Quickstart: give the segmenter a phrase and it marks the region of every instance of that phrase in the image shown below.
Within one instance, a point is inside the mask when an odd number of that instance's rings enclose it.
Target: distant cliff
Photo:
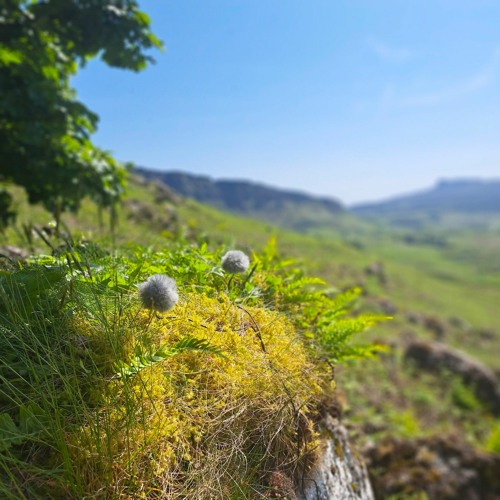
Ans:
[[[217,181],[207,177],[178,172],[165,172],[155,171],[144,168],[136,168],[135,172],[145,178],[160,180],[180,194],[223,210],[260,219],[297,230],[304,231],[333,219],[344,213],[344,209],[338,201],[328,198],[319,198],[299,192],[278,189],[247,181],[225,180]]]
[[[452,229],[495,230],[500,227],[500,180],[457,179],[440,181],[435,187],[424,191],[396,197],[382,202],[357,205],[350,208],[352,212],[361,217],[396,226],[414,229]]]

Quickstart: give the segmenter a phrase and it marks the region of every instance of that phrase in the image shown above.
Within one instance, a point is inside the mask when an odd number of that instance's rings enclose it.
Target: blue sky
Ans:
[[[182,0],[142,0],[138,4],[151,16],[153,30],[165,43],[166,51],[155,54],[157,64],[138,74],[108,68],[97,62],[90,63],[74,80],[80,99],[102,117],[95,141],[119,159],[162,170],[179,170],[221,178],[245,178],[271,185],[335,197],[347,203],[375,200],[427,187],[442,177],[500,177],[500,2],[496,0]]]

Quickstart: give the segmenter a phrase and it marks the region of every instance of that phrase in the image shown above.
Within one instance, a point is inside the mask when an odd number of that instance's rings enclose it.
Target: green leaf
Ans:
[[[21,444],[24,440],[24,436],[20,432],[10,415],[4,413],[0,415],[0,451],[4,451],[8,449],[12,446]]]
[[[23,59],[22,53],[18,51],[10,49],[4,46],[0,46],[0,65],[7,66],[13,64],[20,64]]]
[[[26,405],[21,406],[19,412],[19,427],[22,432],[26,434],[31,434],[31,435],[40,433],[46,430],[49,422],[49,419],[47,415],[40,406],[32,402]]]

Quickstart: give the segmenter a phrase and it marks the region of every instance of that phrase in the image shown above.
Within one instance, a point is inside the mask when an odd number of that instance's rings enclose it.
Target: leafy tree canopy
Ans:
[[[93,145],[89,137],[96,129],[98,117],[76,98],[76,93],[69,83],[70,78],[91,59],[98,57],[110,66],[137,71],[144,69],[153,60],[147,50],[161,47],[161,42],[151,33],[149,17],[139,9],[135,0],[1,0],[0,5],[0,182],[11,182],[25,187],[30,203],[41,202],[57,216],[64,210],[76,210],[83,197],[89,195],[102,206],[110,206],[123,192],[125,171],[109,154]],[[8,193],[2,191],[0,206],[0,224],[11,219]]]

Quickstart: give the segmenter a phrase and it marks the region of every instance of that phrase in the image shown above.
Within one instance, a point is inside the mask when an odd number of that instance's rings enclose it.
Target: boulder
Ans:
[[[321,424],[323,435],[317,460],[309,470],[303,474],[299,481],[299,486],[296,490],[295,495],[298,500],[373,500],[374,498],[367,471],[362,456],[357,453],[349,442],[346,429],[340,424],[338,420],[330,415],[326,415]]]
[[[406,316],[407,321],[412,324],[419,325],[423,325],[425,320],[425,316],[420,313],[413,311],[408,311],[405,316]]]
[[[399,498],[424,498],[444,500],[498,500],[500,496],[500,456],[480,451],[454,437],[429,437],[411,440],[388,437],[380,442],[368,446],[364,451],[370,473],[371,482],[377,498],[388,498],[393,496]]]
[[[6,259],[12,263],[20,262],[24,262],[28,258],[29,252],[25,249],[15,246],[11,245],[7,245],[0,248],[0,258]]]
[[[475,329],[471,331],[471,337],[479,337],[479,339],[486,341],[492,341],[496,339],[497,337],[497,333],[495,330],[486,328],[478,328],[480,329]]]
[[[129,199],[124,202],[124,206],[128,212],[127,217],[130,220],[137,223],[150,222],[155,218],[155,213],[152,207],[148,204],[138,200],[134,199]]]
[[[173,190],[163,183],[159,182],[155,182],[155,202],[159,204],[167,202],[175,205],[180,203],[180,197]]]
[[[436,340],[441,340],[444,338],[446,331],[446,327],[444,322],[439,318],[435,316],[427,316],[424,320],[424,327],[431,332],[434,336]]]
[[[379,299],[375,301],[377,306],[382,312],[383,313],[389,315],[393,315],[397,313],[398,311],[398,307],[391,301],[387,299]]]
[[[453,316],[448,319],[449,324],[453,327],[458,329],[462,331],[466,331],[469,330],[470,326],[469,325],[466,321],[461,318],[456,316]]]
[[[500,416],[500,388],[495,373],[487,367],[460,351],[452,349],[444,344],[437,342],[432,343],[419,340],[414,340],[407,346],[404,357],[406,361],[410,361],[416,364],[420,369],[436,372],[440,370],[447,370],[455,374],[461,378],[465,384],[472,387],[477,398],[490,408],[496,416]]]
[[[367,276],[374,276],[378,280],[380,284],[384,284],[387,282],[387,278],[383,262],[374,262],[366,267],[364,271]]]
[[[177,227],[178,221],[178,216],[177,211],[174,205],[170,203],[164,203],[160,205],[155,205],[147,203],[134,199],[129,199],[124,202],[124,206],[127,212],[127,218],[132,221],[139,224],[147,223],[160,230],[173,230]]]

